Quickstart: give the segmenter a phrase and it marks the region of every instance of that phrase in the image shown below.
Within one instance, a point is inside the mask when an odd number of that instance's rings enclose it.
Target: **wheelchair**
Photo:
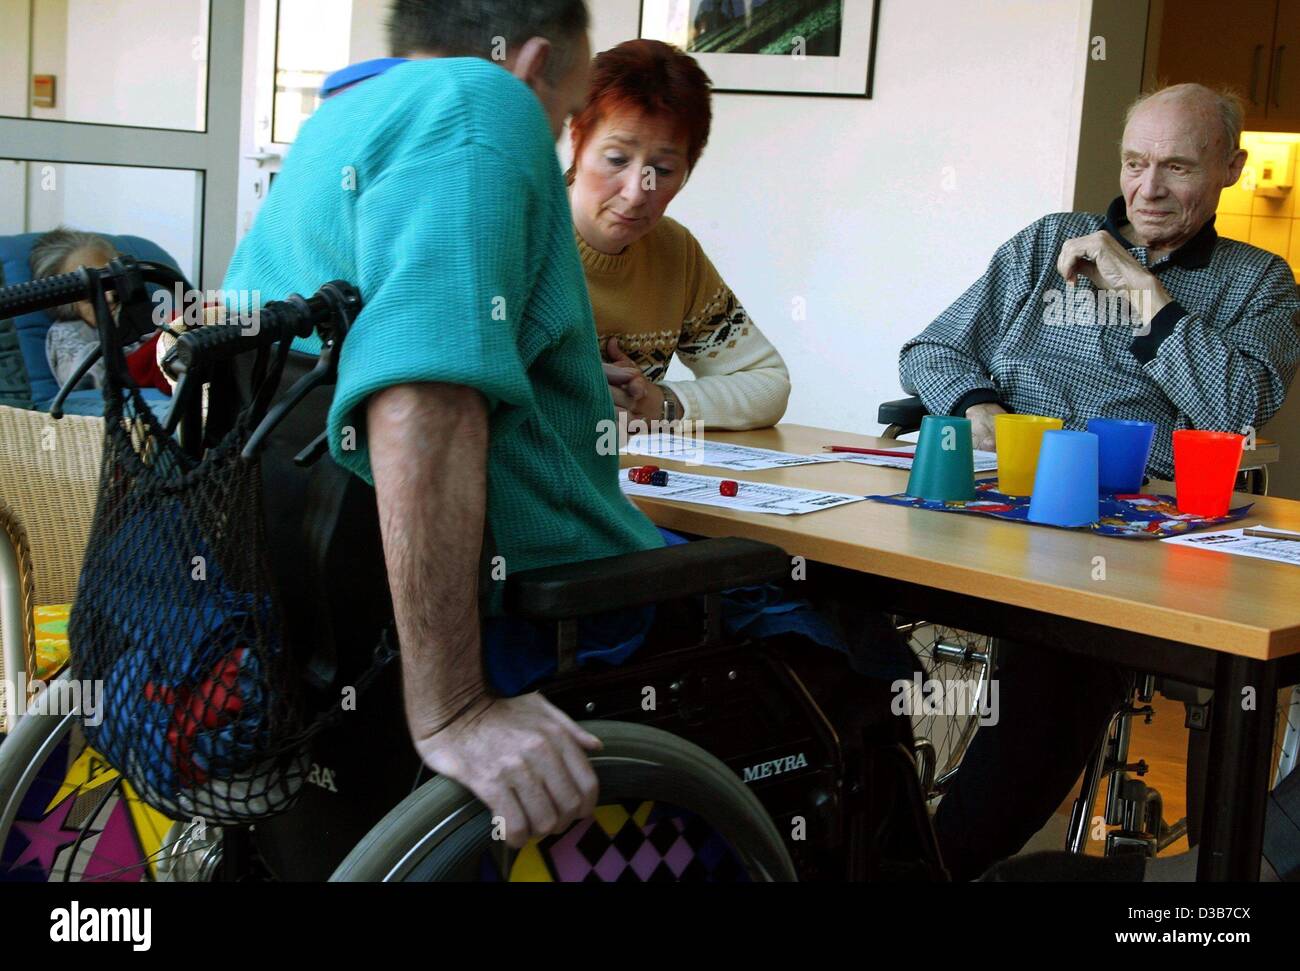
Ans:
[[[920,705],[913,706],[912,725],[915,757],[921,784],[929,802],[935,806],[956,776],[963,758],[980,724],[982,706],[988,703],[989,686],[996,664],[996,640],[983,634],[962,630],[915,617],[897,615],[894,619],[899,632],[905,636],[927,679],[944,684],[959,682],[970,687],[965,693],[966,705],[958,712],[926,713]],[[881,438],[895,439],[917,431],[927,411],[917,396],[881,403],[876,420],[886,426]]]
[[[283,380],[294,384],[276,400],[261,459],[267,545],[307,711],[337,709],[342,691],[361,685],[354,707],[309,741],[306,778],[289,810],[249,825],[217,827],[200,818],[155,822],[156,838],[100,852],[116,818],[145,815],[131,784],[105,765],[78,777],[68,769],[91,760],[75,714],[26,714],[0,748],[0,879],[173,880],[640,881],[937,880],[946,879],[919,786],[906,722],[891,716],[883,683],[875,704],[859,704],[840,655],[810,645],[729,637],[722,624],[722,591],[776,581],[789,574],[789,556],[772,546],[732,537],[512,574],[503,581],[506,613],[554,631],[558,672],[538,689],[605,743],[590,759],[600,782],[601,804],[593,817],[514,852],[499,836],[486,807],[450,779],[431,777],[408,740],[397,665],[374,662],[391,649],[392,616],[373,490],[335,464],[325,450],[323,434],[340,335],[316,356],[289,351]],[[171,422],[188,448],[201,449],[215,424],[249,399],[257,364],[242,351],[204,372],[209,396],[193,395]],[[579,669],[575,662],[578,621],[594,613],[650,605],[657,611],[647,644],[621,667]]]

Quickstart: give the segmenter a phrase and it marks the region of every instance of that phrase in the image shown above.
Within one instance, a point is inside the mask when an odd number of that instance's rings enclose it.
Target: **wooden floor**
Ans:
[[[1130,763],[1144,759],[1150,768],[1143,781],[1161,792],[1166,822],[1174,823],[1186,814],[1186,750],[1189,730],[1184,727],[1185,708],[1181,702],[1173,702],[1157,694],[1152,704],[1155,713],[1150,726],[1135,718],[1129,756]],[[1185,852],[1189,849],[1185,836],[1162,851],[1161,856]],[[1068,820],[1079,788],[1077,783],[1072,793],[1057,812]],[[1104,840],[1094,840],[1091,826],[1087,854],[1102,855]],[[1103,780],[1092,815],[1097,816],[1104,812],[1106,785]],[[1279,710],[1284,712],[1290,697],[1290,689],[1279,692]],[[1275,754],[1286,724],[1280,719]]]

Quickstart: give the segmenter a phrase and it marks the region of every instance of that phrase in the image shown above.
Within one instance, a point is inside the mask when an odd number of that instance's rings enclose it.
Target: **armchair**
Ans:
[[[38,606],[70,604],[75,595],[77,582],[95,508],[102,450],[103,418],[70,416],[56,422],[44,413],[0,406],[0,682],[15,683],[20,673],[29,675],[37,668],[35,611]],[[13,729],[3,722],[6,709],[0,707],[0,732]]]

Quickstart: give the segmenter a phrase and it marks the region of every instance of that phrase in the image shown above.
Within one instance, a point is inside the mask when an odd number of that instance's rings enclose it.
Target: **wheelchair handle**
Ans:
[[[177,377],[183,376],[197,365],[206,366],[231,359],[239,354],[288,339],[307,337],[320,327],[323,340],[328,341],[334,326],[344,312],[354,317],[361,304],[360,294],[352,285],[343,281],[335,281],[325,285],[312,297],[307,298],[294,294],[284,300],[269,302],[258,310],[231,323],[201,327],[181,335],[163,362]]]
[[[101,284],[105,291],[117,290],[117,285],[113,275],[106,270],[82,267],[75,271],[38,280],[0,288],[0,318],[15,317],[68,304],[92,299],[95,291]],[[123,265],[138,267],[147,282],[165,285],[180,283],[188,287],[183,277],[170,267],[151,261],[135,261],[123,256]]]
[[[314,299],[321,299],[326,305],[325,317],[318,322],[322,345],[317,365],[297,382],[268,412],[250,436],[241,454],[246,461],[253,458],[277,426],[316,389],[336,383],[339,353],[349,329],[363,306],[358,289],[343,281],[334,281],[323,286]],[[328,449],[327,434],[323,432],[295,457],[295,464],[304,468],[319,459]]]
[[[76,271],[25,283],[16,284],[0,289],[0,318],[20,316],[44,309],[81,301],[89,298],[91,288],[90,275],[84,267]]]

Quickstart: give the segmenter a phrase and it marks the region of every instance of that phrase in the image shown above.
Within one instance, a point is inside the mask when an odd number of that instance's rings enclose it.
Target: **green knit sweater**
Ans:
[[[412,60],[331,99],[304,125],[252,229],[237,249],[224,284],[227,297],[258,289],[262,301],[313,292],[326,281],[342,278],[359,286],[365,305],[344,345],[329,423],[331,454],[339,463],[371,483],[364,405],[371,395],[390,386],[420,381],[473,386],[491,408],[487,515],[508,572],[662,546],[658,531],[619,491],[617,452],[600,447],[616,418],[596,347],[594,324],[572,230],[566,194],[544,113],[529,88],[500,67],[476,58]],[[300,349],[319,348],[313,336]]]

